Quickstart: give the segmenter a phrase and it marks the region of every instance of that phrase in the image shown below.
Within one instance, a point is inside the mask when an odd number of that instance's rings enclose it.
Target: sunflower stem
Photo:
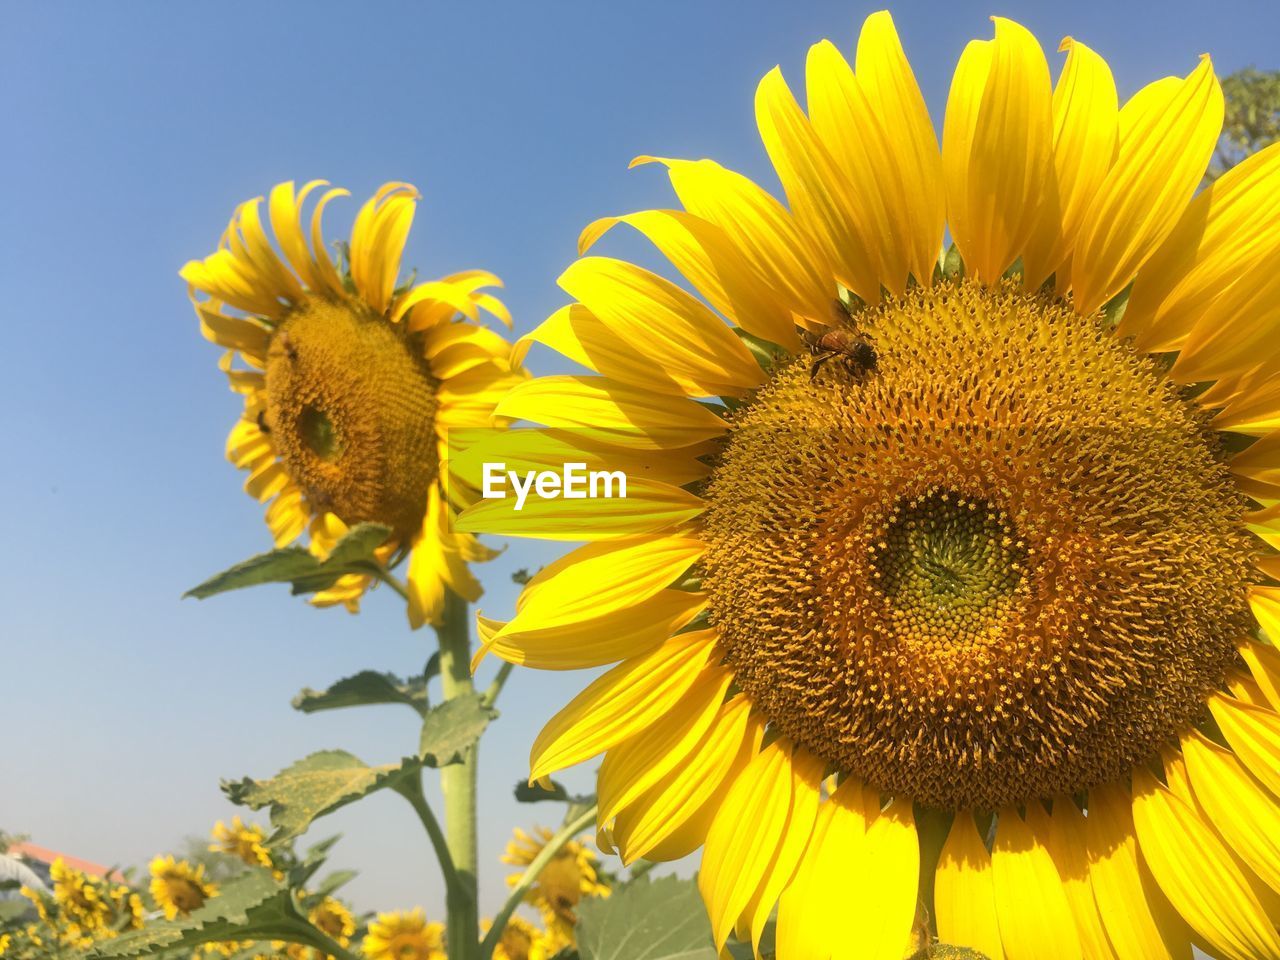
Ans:
[[[542,848],[532,860],[512,890],[507,900],[495,917],[492,925],[480,946],[479,960],[491,960],[492,955],[511,916],[521,903],[525,895],[532,887],[543,870],[564,846],[595,821],[598,807],[594,804],[577,818],[564,825]]]
[[[483,696],[482,704],[491,708],[496,701],[512,671],[514,665],[509,662],[504,662]]]
[[[454,869],[454,883],[447,890],[447,918],[449,960],[474,960],[478,956],[479,942],[477,864],[477,778],[478,744],[473,744],[465,753],[462,762],[441,767],[441,784],[445,807],[445,839]],[[444,609],[440,625],[436,628],[439,641],[442,692],[445,702],[475,692],[470,671],[470,627],[466,600],[446,588]]]

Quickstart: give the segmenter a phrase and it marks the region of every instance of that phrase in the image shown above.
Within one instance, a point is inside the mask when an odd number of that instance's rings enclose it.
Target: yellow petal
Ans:
[[[552,427],[587,429],[595,436],[620,445],[648,449],[668,449],[692,445],[725,434],[727,424],[708,408],[690,400],[668,397],[602,377],[576,376],[549,376],[535,379],[514,388],[495,407],[495,416],[526,420]]]
[[[1066,38],[1060,47],[1068,55],[1053,95],[1054,135],[1053,158],[1054,182],[1024,254],[1024,282],[1028,289],[1036,289],[1051,274],[1059,270],[1072,251],[1084,211],[1104,179],[1114,159],[1118,132],[1118,96],[1110,68],[1098,54],[1073,38]],[[1062,276],[1056,286],[1064,292],[1070,283]]]
[[[662,778],[632,805],[618,814],[613,833],[624,862],[629,863],[641,857],[659,860],[679,858],[700,846],[730,784],[758,751],[764,728],[763,722],[750,716],[750,701],[740,694],[723,707],[715,722],[682,765]]]
[[[717,667],[705,671],[676,705],[640,734],[608,749],[597,776],[598,817],[599,823],[608,823],[621,811],[633,803],[675,768],[682,765],[703,739],[722,709],[725,694],[734,677],[728,669]]]
[[[709,160],[691,161],[663,159],[680,200],[689,212],[722,228],[762,279],[772,287],[779,298],[801,322],[822,326],[828,324],[837,290],[829,267],[818,249],[810,243],[781,204],[752,181]],[[648,162],[654,159],[645,157],[633,162]]]
[[[1113,949],[1119,958],[1139,957],[1154,960],[1190,960],[1192,954],[1189,933],[1139,859],[1132,817],[1130,792],[1127,784],[1115,784],[1090,790],[1085,827],[1085,835],[1090,879],[1098,911]]]
[[[1047,834],[1049,851],[1061,881],[1075,925],[1084,960],[1119,960],[1105,932],[1095,899],[1089,873],[1089,863],[1086,846],[1084,815],[1070,798],[1055,798]]]
[[[1156,87],[1149,93],[1140,92],[1121,114],[1121,140],[1116,160],[1086,211],[1072,259],[1072,280],[1076,307],[1083,313],[1092,313],[1123,288],[1171,232],[1202,177],[1220,133],[1223,116],[1223,94],[1207,57],[1184,82]]]
[[[404,246],[411,226],[419,195],[415,188],[405,183],[391,182],[384,185],[359,211],[353,228],[350,247],[352,281],[363,299],[378,312],[387,311],[395,287]]]
[[[478,619],[481,645],[473,661],[473,671],[487,652],[511,663],[544,670],[573,670],[599,666],[647,653],[693,621],[705,607],[706,595],[679,590],[666,590],[627,609],[614,611],[573,624],[545,629],[505,631],[501,637],[496,636],[505,624],[482,617]]]
[[[995,40],[987,44],[971,43],[964,51],[953,81],[944,125],[943,156],[951,231],[969,273],[986,281],[996,281],[1023,251],[1029,239],[1051,174],[1053,126],[1051,82],[1044,54],[1034,37],[1019,24],[995,17]]]
[[[619,260],[600,257],[584,257],[577,261],[558,278],[559,285],[588,308],[613,335],[631,347],[645,352],[656,375],[664,374],[694,397],[741,395],[764,382],[764,373],[745,344],[711,310],[673,284],[655,274]]]
[[[812,960],[829,960],[833,945],[839,937],[840,918],[836,909],[823,909],[827,900],[833,899],[831,885],[822,874],[823,858],[833,858],[839,839],[832,834],[839,805],[829,799],[819,809],[810,838],[794,877],[780,899],[775,936],[777,955],[783,957],[803,957]],[[839,853],[846,856],[846,863],[852,867],[858,861],[851,855],[854,851],[840,849]],[[862,838],[860,834],[857,839],[860,846]]]
[[[1230,751],[1211,742],[1196,730],[1182,737],[1183,754],[1196,799],[1213,825],[1236,853],[1273,890],[1280,893],[1280,803],[1239,762]]]
[[[934,906],[940,942],[976,949],[991,960],[1003,960],[1004,956],[997,919],[990,855],[969,811],[960,811],[955,817],[939,858],[934,881]]]
[[[870,240],[866,255],[873,273],[894,296],[903,294],[919,243],[911,234],[911,205],[906,196],[901,156],[895,156],[882,123],[850,66],[834,45],[825,40],[811,47],[806,62],[806,88],[811,126],[832,157],[847,192],[849,207],[846,213],[857,225],[857,234]],[[932,263],[922,283],[931,282]],[[937,161],[936,140],[930,148]],[[879,288],[875,289],[872,300],[879,299]]]
[[[883,10],[867,17],[860,32],[856,54],[856,77],[889,142],[889,155],[900,178],[909,242],[908,266],[920,284],[929,284],[943,238],[946,200],[944,190],[942,160],[934,127],[889,13]]]
[[[1273,259],[1269,257],[1246,270],[1241,269],[1234,284],[1205,308],[1185,340],[1170,375],[1178,383],[1192,383],[1248,372],[1262,360],[1274,363],[1278,356],[1275,346],[1277,333],[1280,329],[1280,281],[1277,277]]]
[[[1225,958],[1236,960],[1280,956],[1280,938],[1241,870],[1214,833],[1197,815],[1194,809],[1163,787],[1145,767],[1134,771],[1133,817],[1142,854],[1162,890],[1189,925],[1213,948]]]
[[[1280,797],[1280,714],[1261,706],[1242,702],[1223,695],[1214,695],[1209,698],[1208,705],[1224,736],[1235,753],[1251,772],[1275,794]]]
[[[1273,259],[1277,249],[1277,232],[1280,228],[1280,143],[1248,157],[1208,187],[1190,203],[1165,242],[1138,273],[1118,333],[1134,336],[1137,349],[1155,352],[1178,349],[1207,307],[1261,259]]]
[[[458,514],[453,527],[454,531],[570,541],[627,538],[673,530],[702,513],[705,505],[701,499],[679,487],[641,478],[626,478],[625,496],[619,495],[621,483],[615,483],[613,496],[592,498],[540,497],[531,491],[522,503],[511,492],[500,498],[482,500]]]
[[[551,719],[537,737],[531,751],[531,782],[591,758],[643,730],[668,710],[688,690],[707,667],[716,650],[714,631],[697,631],[676,636],[652,653],[623,662],[596,680]]]
[[[763,881],[749,902],[740,921],[739,939],[751,942],[758,956],[761,936],[781,894],[793,877],[812,834],[819,803],[821,782],[827,763],[801,748],[796,748],[792,760],[792,802],[780,844],[764,875]]]
[[[1280,711],[1280,650],[1271,644],[1265,644],[1246,639],[1238,646],[1241,655],[1272,709]],[[1280,596],[1272,596],[1266,603],[1266,610],[1270,625],[1268,636],[1280,636]],[[1255,598],[1255,610],[1258,610],[1258,602]]]
[[[749,763],[730,788],[712,824],[706,839],[698,881],[711,921],[714,941],[718,950],[722,948],[738,918],[765,877],[765,873],[781,842],[792,803],[792,773],[791,744],[780,738],[768,746]]]
[[[1039,958],[1080,958],[1082,953],[1071,910],[1056,866],[1047,846],[1048,820],[1037,800],[1028,805],[1028,823],[1011,807],[999,812],[992,857],[993,889],[1001,939],[1005,956],[1011,960],[1035,960]]]
[[[760,81],[755,102],[757,124],[763,142],[782,183],[795,218],[832,266],[837,279],[867,303],[879,302],[880,284],[877,269],[876,238],[865,218],[858,215],[857,206],[834,159],[807,120],[779,71],[776,67]]]
[[[905,955],[915,917],[920,864],[919,843],[910,800],[898,797],[868,823],[861,869],[874,872],[874,881],[869,876],[862,886],[862,892],[851,925],[856,932],[846,937],[843,946],[833,954],[839,960],[899,960]],[[878,806],[878,796],[872,789],[864,799],[864,807],[869,818]]]
[[[801,344],[787,306],[755,272],[724,231],[714,224],[681,210],[649,210],[622,216],[602,218],[585,227],[579,239],[579,253],[584,254],[605,233],[618,223],[626,223],[648,238],[714,307],[745,330],[794,352]]]
[[[651,537],[622,543],[591,544],[572,551],[541,570],[527,586],[517,616],[497,635],[575,623],[617,610],[628,609],[672,585],[707,549],[700,540],[678,537]]]

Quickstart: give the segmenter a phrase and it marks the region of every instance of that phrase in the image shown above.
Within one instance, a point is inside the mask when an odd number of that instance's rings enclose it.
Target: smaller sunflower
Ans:
[[[348,191],[327,189],[313,207],[309,231],[303,230],[303,202],[327,182],[314,180],[296,191],[292,181],[275,186],[266,203],[272,243],[260,212],[263,197],[239,205],[215,252],[181,268],[204,335],[226,351],[220,364],[245,406],[227,441],[227,458],[249,474],[244,489],[266,507],[265,518],[278,548],[307,535],[310,552],[324,559],[350,527],[369,521],[391,528],[390,539],[375,555],[390,566],[407,559],[408,616],[413,627],[440,622],[448,591],[474,601],[482,590],[467,564],[496,557],[472,536],[452,531],[451,516],[473,493],[448,475],[446,436],[455,429],[492,427],[496,403],[526,375],[512,360],[511,344],[481,323],[481,310],[510,326],[510,313],[486,288],[501,286],[497,276],[475,269],[420,283],[400,281],[401,258],[420,194],[405,183],[387,183],[358,211],[343,262],[335,264],[327,253],[320,220],[327,203]],[[354,612],[373,576],[349,573],[311,599],[318,606],[341,605]]]
[[[89,932],[102,930],[108,923],[111,912],[110,904],[104,899],[100,884],[83,872],[67,865],[60,856],[53,863],[50,870],[54,899],[67,919]]]
[[[244,824],[239,816],[235,816],[228,827],[222,820],[216,823],[211,834],[213,842],[208,848],[211,852],[225,853],[236,857],[249,866],[273,867],[270,854],[265,845],[265,832],[258,824]]]
[[[154,858],[149,867],[151,877],[150,892],[158,907],[163,911],[166,918],[171,920],[179,915],[186,916],[203,905],[209,899],[217,895],[217,885],[205,879],[203,865],[193,865],[185,860],[177,861],[171,854]]]
[[[567,944],[557,944],[552,935],[539,929],[531,923],[518,916],[510,916],[492,955],[493,960],[547,960]],[[482,924],[481,934],[487,934],[492,925],[492,920],[484,920]]]
[[[443,924],[435,922],[428,923],[422,910],[416,907],[413,911],[380,913],[370,926],[362,944],[362,953],[371,960],[445,960]]]
[[[608,897],[611,889],[600,881],[595,866],[595,855],[583,842],[569,841],[544,868],[525,899],[542,913],[550,935],[564,941],[561,946],[574,943],[573,929],[577,921],[576,907],[583,897]],[[516,866],[527,867],[539,854],[554,834],[546,827],[536,827],[534,837],[517,827],[501,861]],[[507,877],[508,885],[514,886],[519,882],[520,872]]]
[[[311,923],[340,945],[344,947],[348,946],[356,928],[355,918],[345,905],[335,898],[326,896],[308,912]]]

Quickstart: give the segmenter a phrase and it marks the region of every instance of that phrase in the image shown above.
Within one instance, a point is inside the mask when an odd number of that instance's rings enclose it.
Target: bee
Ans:
[[[810,381],[814,380],[823,364],[837,357],[843,358],[844,364],[855,384],[863,383],[876,369],[878,356],[870,335],[850,326],[838,326],[830,329],[820,335],[807,337],[815,358],[810,370]]]
[[[256,423],[260,431],[265,435],[269,435],[271,431],[265,417],[265,411],[261,410],[257,414],[256,419]]]

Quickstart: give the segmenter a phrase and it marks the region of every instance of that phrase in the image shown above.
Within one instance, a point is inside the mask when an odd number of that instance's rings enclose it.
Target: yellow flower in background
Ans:
[[[510,916],[493,953],[493,960],[549,960],[565,944],[553,946],[551,938],[532,924],[518,916]],[[493,921],[485,920],[481,924],[481,935],[487,934]]]
[[[111,905],[104,897],[104,891],[100,883],[83,872],[66,864],[63,858],[59,857],[51,864],[50,875],[54,900],[66,917],[80,928],[91,933],[105,928],[111,914]]]
[[[3,956],[8,950],[12,942],[12,936],[9,934],[0,934],[0,956]]]
[[[311,923],[340,945],[344,947],[348,946],[356,928],[354,916],[344,904],[332,897],[326,896],[308,912]]]
[[[267,506],[266,519],[278,547],[309,533],[310,550],[323,558],[350,526],[366,521],[387,525],[393,533],[378,555],[386,563],[408,556],[409,617],[414,627],[440,619],[447,587],[466,599],[477,599],[481,590],[466,564],[494,556],[471,536],[452,532],[442,463],[445,432],[453,428],[489,426],[496,401],[524,376],[511,361],[509,343],[478,322],[482,308],[510,324],[505,306],[482,289],[500,282],[484,271],[469,271],[422,283],[399,286],[400,262],[419,194],[409,184],[387,183],[359,210],[350,239],[350,276],[342,276],[325,251],[320,219],[326,204],[346,190],[326,190],[315,205],[307,235],[301,218],[304,201],[326,182],[313,180],[297,192],[291,182],[273,188],[267,210],[278,249],[272,248],[260,216],[261,197],[238,206],[217,250],[203,260],[188,262],[182,270],[205,336],[227,350],[222,363],[234,390],[244,396],[244,411],[227,440],[228,459],[249,473],[245,490]],[[312,599],[319,605],[343,604],[353,611],[372,578],[350,574]],[[461,485],[448,484],[449,496],[463,497]]]
[[[596,855],[580,841],[570,841],[564,845],[544,867],[525,899],[542,913],[550,936],[561,941],[556,948],[574,943],[573,928],[577,921],[576,907],[583,897],[607,897],[611,890],[600,881],[595,867]],[[517,827],[500,860],[504,863],[521,867],[529,866],[555,834],[545,827],[536,827],[534,837]],[[522,871],[507,876],[508,886],[518,885]]]
[[[271,856],[265,845],[265,833],[261,826],[255,824],[245,825],[239,816],[234,816],[230,826],[219,820],[215,825],[212,832],[213,843],[207,848],[212,852],[226,853],[236,857],[249,866],[272,867]]]
[[[125,885],[115,885],[110,890],[109,894],[117,920],[124,918],[123,930],[140,929],[144,923],[145,911],[141,896]]]
[[[217,885],[205,879],[203,865],[198,864],[194,866],[185,860],[176,860],[172,855],[156,856],[150,864],[150,892],[156,904],[170,921],[179,915],[186,916],[201,907],[209,899],[217,895]]]
[[[809,50],[804,114],[777,69],[763,79],[755,100],[759,129],[790,206],[713,161],[663,160],[683,208],[604,218],[583,232],[582,253],[619,222],[644,233],[703,297],[622,260],[584,255],[559,280],[573,300],[528,336],[590,369],[593,375],[544,377],[513,389],[496,413],[546,427],[505,433],[484,458],[629,470],[627,499],[526,502],[487,501],[463,514],[462,528],[588,542],[531,579],[510,622],[480,618],[483,651],[541,670],[612,667],[551,720],[532,746],[532,779],[605,754],[598,778],[600,840],[627,861],[676,859],[703,847],[699,881],[719,946],[733,930],[756,942],[776,905],[779,960],[903,957],[922,888],[941,940],[998,957],[1189,957],[1191,941],[1227,958],[1280,956],[1280,652],[1280,611],[1280,147],[1263,150],[1196,195],[1224,116],[1221,91],[1207,57],[1185,77],[1157,80],[1120,107],[1110,68],[1095,51],[1069,38],[1056,88],[1040,44],[1021,26],[997,17],[994,38],[966,46],[950,90],[941,146],[889,15],[878,12],[863,25],[854,66],[828,41]],[[947,226],[964,261],[938,257]]]
[[[380,913],[375,921],[371,923],[362,944],[363,954],[373,960],[445,960],[443,935],[444,925],[436,922],[428,923],[422,910],[418,908],[411,911]]]

